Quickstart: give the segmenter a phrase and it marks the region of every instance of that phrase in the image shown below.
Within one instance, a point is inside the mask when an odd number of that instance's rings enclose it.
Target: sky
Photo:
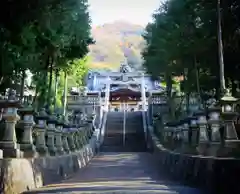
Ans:
[[[159,7],[161,0],[89,0],[90,7],[89,9],[92,21],[92,26],[101,25],[105,23],[110,23],[117,20],[122,20],[127,21],[134,24],[145,25],[149,22],[151,21],[151,16],[154,11],[155,10]]]

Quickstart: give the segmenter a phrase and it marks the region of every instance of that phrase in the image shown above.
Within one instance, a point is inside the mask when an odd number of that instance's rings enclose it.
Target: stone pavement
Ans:
[[[200,194],[205,193],[193,188],[191,188],[169,181],[157,170],[158,168],[153,155],[150,153],[137,153],[109,152],[107,153],[101,153],[92,160],[88,166],[82,169],[73,176],[68,179],[63,181],[59,184],[49,185],[37,190],[25,192],[29,194],[66,193],[86,194],[93,193],[117,193],[121,194],[128,193],[143,193],[148,194],[152,193],[167,194]]]

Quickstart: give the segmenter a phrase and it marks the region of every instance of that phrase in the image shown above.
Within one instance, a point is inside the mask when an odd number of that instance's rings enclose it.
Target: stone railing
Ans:
[[[159,162],[159,168],[173,179],[180,181],[189,185],[202,188],[212,192],[221,193],[228,193],[230,188],[231,193],[240,193],[240,187],[237,181],[233,178],[235,173],[236,174],[240,173],[239,163],[240,149],[240,142],[234,124],[234,120],[237,114],[232,111],[223,111],[219,108],[213,108],[206,111],[199,111],[189,117],[183,118],[181,120],[162,123],[161,115],[157,115],[153,118],[154,122],[153,126],[149,126],[149,131],[151,135],[151,139],[152,145],[156,158]]]
[[[58,115],[46,113],[45,109],[42,109],[39,113],[35,113],[31,107],[23,107],[15,97],[13,95],[8,99],[0,100],[1,117],[0,134],[0,145],[1,169],[0,176],[2,185],[0,193],[20,193],[27,190],[36,188],[58,181],[67,177],[78,169],[86,165],[94,155],[99,145],[97,141],[99,134],[93,127],[93,118],[91,114],[84,121],[80,120],[74,121],[74,123]]]
[[[74,95],[70,95],[72,96],[67,96],[68,105],[69,104],[78,104],[78,105],[89,103],[87,104],[93,105],[95,104],[99,104],[100,98],[97,96],[84,96]]]

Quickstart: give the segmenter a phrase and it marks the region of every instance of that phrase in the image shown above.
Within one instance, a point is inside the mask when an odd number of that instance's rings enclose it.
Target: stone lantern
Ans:
[[[181,139],[182,141],[183,135],[183,131],[184,125],[183,120],[179,120],[179,121],[173,123],[172,125],[176,127],[174,127],[174,132],[176,140],[179,142]]]
[[[208,116],[209,118],[208,123],[210,127],[209,126],[210,130],[209,135],[211,141],[214,142],[221,142],[222,139],[220,131],[221,125],[222,124],[220,118],[220,108],[209,108],[208,111]]]
[[[76,112],[76,123],[75,124],[79,125],[81,122],[81,112]]]
[[[228,89],[224,97],[222,97],[220,101],[222,108],[221,118],[222,118],[224,123],[223,126],[224,126],[223,131],[223,135],[225,140],[237,140],[238,138],[237,132],[236,131],[235,126],[233,122],[234,118],[239,114],[236,112],[235,111],[235,106],[238,99],[235,98],[231,96],[229,91]]]
[[[79,133],[78,126],[76,125],[72,125],[70,129],[71,129],[71,131],[73,134],[73,139],[75,146],[76,150],[79,150],[81,146],[79,139]]]
[[[169,142],[167,143],[171,143],[173,142],[174,134],[176,130],[176,123],[173,122],[169,122],[165,124],[164,131],[164,137],[165,141]]]
[[[197,117],[189,117],[190,126],[189,130],[190,128],[189,133],[189,144],[192,145],[197,145],[199,142],[199,129],[197,123]]]
[[[57,119],[55,115],[50,115],[47,121],[48,128],[47,126],[47,142],[48,150],[51,156],[52,154],[52,156],[56,155],[57,151],[57,148],[55,146],[56,131],[56,127]]]
[[[227,90],[225,95],[220,99],[220,102],[222,106],[222,113],[233,113],[235,111],[235,107],[236,103],[238,100],[238,99],[232,96],[231,95],[229,90]]]
[[[63,123],[63,130],[62,128],[63,133],[62,138],[63,148],[66,153],[70,153],[70,148],[69,147],[68,140],[69,126],[67,123]]]
[[[160,134],[158,133],[160,132],[159,129],[160,129],[159,126],[159,118],[157,113],[153,114],[152,122],[153,130],[154,131],[156,135],[157,134],[161,135],[159,136],[162,137],[163,135],[164,134]],[[163,129],[163,126],[162,127]]]
[[[5,104],[6,100],[4,100],[4,97],[0,95],[0,122],[2,120],[3,112],[4,112]]]
[[[63,132],[63,128],[64,124],[60,118],[56,123],[56,130],[55,134],[56,140],[56,145],[57,151],[60,155],[64,154],[64,152],[62,138],[65,134]]]
[[[48,153],[48,148],[46,146],[46,136],[47,124],[48,116],[44,108],[43,108],[36,117],[37,124],[35,125],[35,129],[37,134],[36,139],[36,148],[37,152],[41,155],[47,155]]]
[[[183,143],[185,144],[189,143],[189,129],[190,131],[189,126],[189,118],[184,118],[186,119],[181,120],[182,127],[181,127]]]
[[[20,119],[20,118],[17,112],[20,107],[20,102],[16,99],[16,95],[14,91],[13,90],[10,94],[9,99],[7,100],[1,100],[0,107],[5,109],[5,111],[3,113],[2,117],[5,121],[5,129],[3,138],[1,142],[0,143],[0,148],[3,149],[3,157],[15,157],[17,158],[22,156],[22,153],[19,148],[20,147],[18,143],[17,145],[17,139],[15,129],[16,124]]]
[[[86,133],[86,128],[85,130],[86,125],[82,124],[84,125],[80,125],[79,128],[79,140],[82,148],[86,143],[87,141],[85,133]]]
[[[74,132],[76,131],[73,130],[73,126],[69,124],[68,125],[68,129],[67,127],[68,131],[68,134],[67,132],[68,136],[68,142],[69,148],[73,153],[76,149],[76,148],[74,140]]]
[[[92,136],[93,132],[93,124],[92,126],[93,122],[93,118],[92,115],[90,115],[87,117],[87,121],[85,122],[87,122],[86,127],[88,139],[89,138]]]
[[[208,129],[207,116],[204,110],[200,110],[193,115],[197,117],[197,122],[199,129],[199,143],[209,143]]]
[[[23,152],[24,150],[24,156],[27,157],[32,157],[36,154],[36,150],[34,145],[33,144],[33,133],[32,129],[35,124],[33,116],[34,112],[33,108],[29,107],[24,107],[26,108],[21,108],[19,111],[22,117],[21,121],[19,122],[24,126],[22,126],[24,131],[23,134],[23,136],[21,140],[20,148]]]

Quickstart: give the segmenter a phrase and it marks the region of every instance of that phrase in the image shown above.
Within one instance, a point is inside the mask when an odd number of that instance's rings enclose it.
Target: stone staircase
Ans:
[[[143,126],[142,113],[140,112],[127,112],[126,115],[126,130],[125,147],[128,149],[134,152],[143,152],[147,151],[147,145],[145,139],[144,131]]]
[[[109,112],[108,114],[106,126],[106,130],[103,144],[101,148],[102,153],[103,152],[143,152],[147,151],[144,137],[144,133],[142,123],[142,117],[141,112],[126,112],[126,118],[125,139],[125,143],[124,145],[123,131],[124,117],[124,113],[122,112]]]

